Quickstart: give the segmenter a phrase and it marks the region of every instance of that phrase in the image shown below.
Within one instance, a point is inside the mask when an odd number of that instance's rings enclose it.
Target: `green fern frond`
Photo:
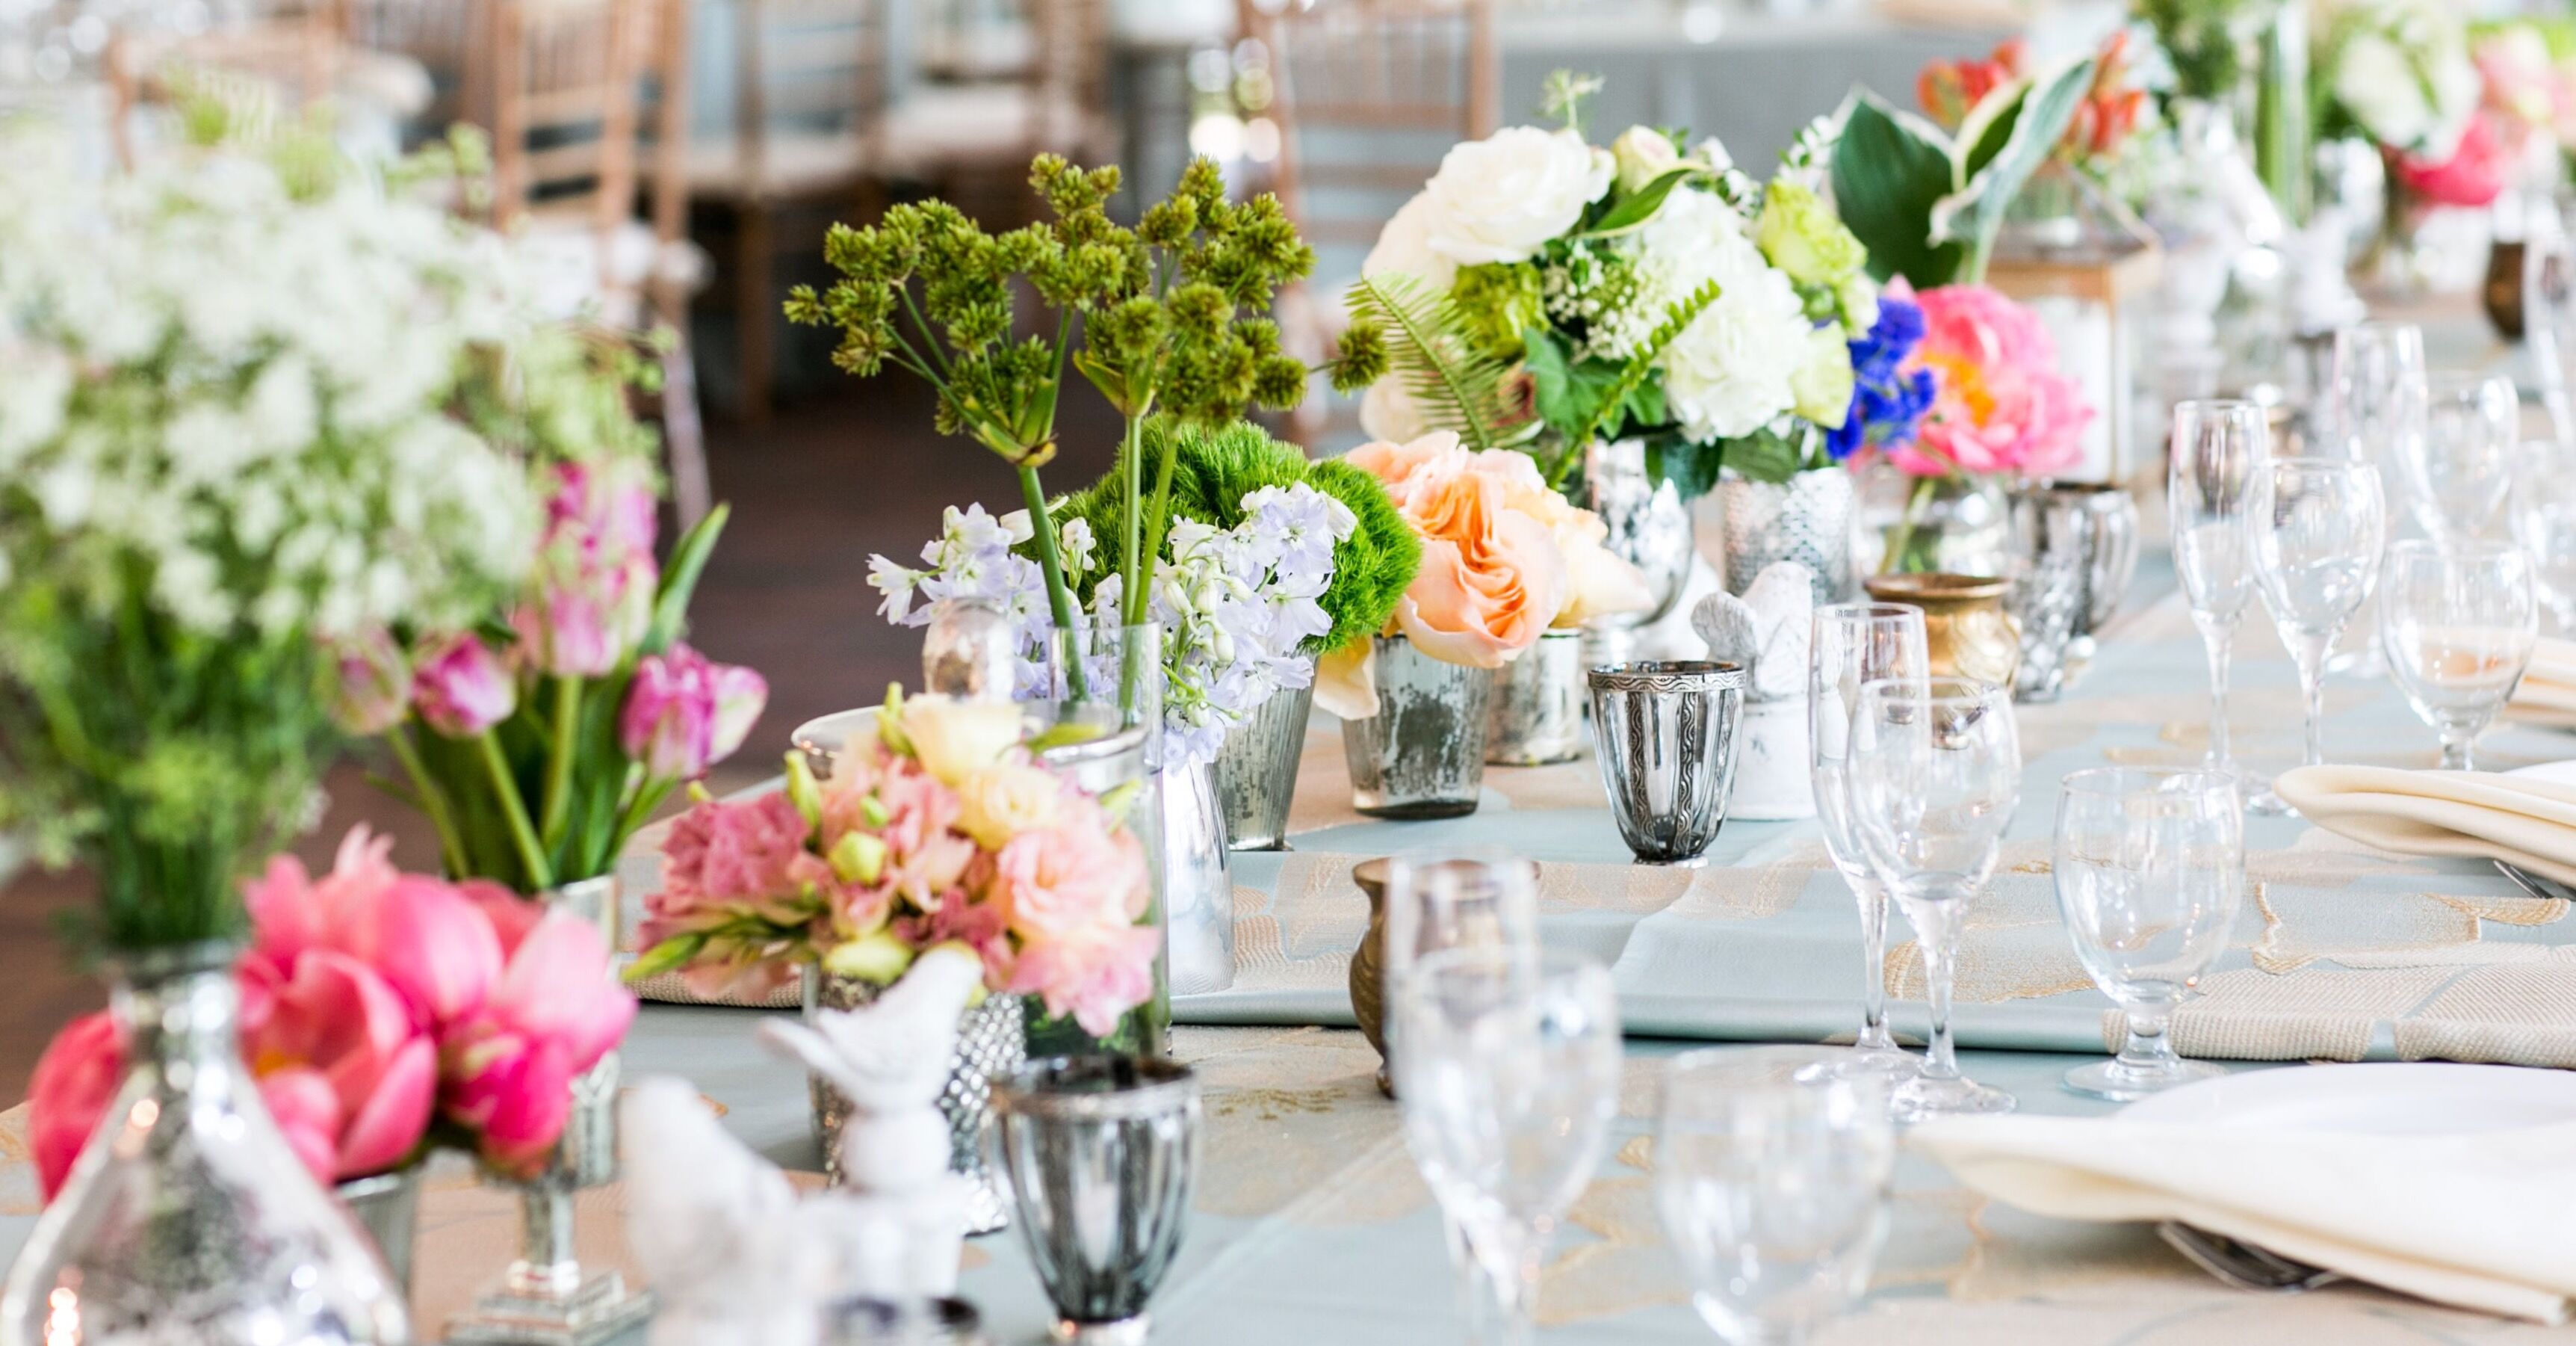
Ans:
[[[1388,274],[1358,280],[1345,301],[1356,324],[1371,324],[1384,330],[1389,369],[1397,377],[1429,426],[1456,432],[1469,447],[1482,451],[1507,445],[1531,422],[1504,387],[1514,370],[1511,363],[1480,352],[1467,335],[1469,323],[1447,294],[1433,295],[1424,283],[1410,276]]]
[[[1595,442],[1646,379],[1667,347],[1720,297],[1722,287],[1713,279],[1668,308],[1665,318],[1633,354],[1581,438],[1581,443]]]

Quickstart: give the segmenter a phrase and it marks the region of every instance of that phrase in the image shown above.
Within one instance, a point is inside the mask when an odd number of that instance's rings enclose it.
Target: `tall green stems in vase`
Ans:
[[[1117,472],[1126,486],[1116,623],[1134,626],[1148,621],[1151,567],[1167,527],[1173,453],[1150,453],[1143,423],[1157,413],[1208,426],[1234,422],[1252,405],[1286,410],[1303,398],[1309,369],[1282,349],[1280,329],[1265,315],[1280,288],[1311,273],[1315,259],[1273,196],[1229,202],[1220,169],[1210,160],[1193,161],[1170,197],[1148,208],[1133,229],[1116,224],[1105,211],[1122,181],[1116,166],[1082,170],[1051,154],[1032,163],[1030,181],[1052,218],[995,236],[942,200],[894,206],[872,227],[834,226],[825,257],[842,277],[823,293],[799,286],[786,305],[791,321],[841,329],[836,365],[870,377],[892,364],[925,379],[939,394],[939,429],[983,444],[1016,469],[1052,616],[1059,631],[1075,628],[1075,609],[1049,500],[1036,474],[1056,454],[1055,414],[1069,361],[1125,421]],[[1330,370],[1337,387],[1362,388],[1383,370],[1382,334],[1364,325],[1347,334]],[[1017,282],[1023,282],[1054,315],[1050,333],[1013,340]],[[1123,669],[1120,704],[1133,705],[1141,668]],[[1071,692],[1088,696],[1079,666],[1068,668]]]

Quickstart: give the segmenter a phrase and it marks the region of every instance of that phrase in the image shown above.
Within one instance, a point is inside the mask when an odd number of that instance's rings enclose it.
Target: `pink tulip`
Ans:
[[[402,651],[387,632],[380,631],[336,644],[332,649],[337,671],[331,709],[335,722],[352,735],[371,736],[385,733],[401,722],[409,704],[411,673]]]
[[[463,634],[423,649],[414,679],[414,694],[419,714],[433,729],[451,738],[475,737],[508,717],[516,707],[516,685],[505,663],[475,635]]]
[[[562,677],[596,677],[608,674],[627,658],[648,627],[659,574],[652,555],[657,505],[654,493],[638,474],[579,464],[557,466],[555,491],[549,499],[533,597],[512,614],[512,624],[519,637],[518,657],[537,671]]]
[[[59,1032],[41,1056],[30,1081],[27,1141],[44,1195],[49,1201],[61,1188],[79,1154],[109,1108],[123,1077],[123,1064],[119,1034],[112,1016],[104,1010],[76,1018]]]
[[[643,763],[648,777],[658,780],[692,780],[740,747],[766,703],[767,686],[758,673],[746,667],[714,664],[686,644],[676,644],[666,653],[640,659],[620,717],[621,746],[630,757]]]

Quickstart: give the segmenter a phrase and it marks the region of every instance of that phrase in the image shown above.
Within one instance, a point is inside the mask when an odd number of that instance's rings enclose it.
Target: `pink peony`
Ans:
[[[1154,960],[1161,946],[1160,932],[1150,928],[1127,926],[1096,931],[1076,939],[1033,941],[1021,948],[1009,990],[1015,994],[1040,994],[1051,1017],[1070,1013],[1085,1032],[1097,1037],[1114,1032],[1120,1016],[1152,995]]]
[[[122,1079],[122,1058],[118,1031],[112,1016],[104,1010],[75,1018],[58,1033],[37,1062],[29,1087],[28,1146],[47,1200],[60,1190],[78,1156],[112,1102]]]
[[[2391,166],[2400,184],[2417,198],[2431,204],[2460,207],[2482,207],[2491,204],[2501,192],[2511,167],[2509,148],[2488,114],[2472,117],[2454,152],[2445,161],[2430,164],[2403,152],[2390,151]]]
[[[420,652],[413,681],[414,698],[421,718],[440,734],[457,738],[475,737],[508,717],[516,707],[517,686],[503,661],[476,636],[468,633],[430,644]]]
[[[361,825],[344,837],[333,870],[316,883],[292,856],[275,857],[265,875],[245,886],[245,903],[254,923],[254,943],[248,962],[279,980],[291,978],[299,959],[310,951],[336,951],[367,965],[405,998],[414,1023],[424,1028],[452,1019],[478,1005],[499,973],[505,953],[492,920],[463,890],[433,879],[401,873],[390,862],[391,838],[375,838]]]
[[[666,654],[647,656],[639,661],[619,719],[620,745],[630,758],[643,763],[648,778],[658,780],[694,780],[740,747],[765,705],[768,687],[758,673],[746,667],[715,664],[685,644],[675,644]]]
[[[1914,299],[1924,313],[1926,334],[1905,368],[1928,368],[1935,376],[1936,398],[1916,445],[1892,451],[1890,461],[1904,471],[1921,477],[1954,473],[2044,476],[2073,466],[2080,457],[2082,432],[2094,414],[2077,382],[2059,371],[2054,342],[2038,314],[1985,285],[1949,285],[1912,295],[1900,280],[1889,292]]]
[[[1076,816],[1045,830],[1025,833],[1012,839],[997,855],[992,884],[993,901],[1005,912],[1009,927],[1026,941],[1073,939],[1133,924],[1149,892],[1142,848],[1131,834],[1105,831],[1095,820]]]
[[[265,962],[247,961],[242,968],[242,1050],[254,1073],[264,1079],[292,1070],[308,1071],[328,1084],[337,1110],[325,1113],[307,1106],[298,1115],[331,1138],[331,1173],[345,1178],[393,1168],[408,1156],[426,1130],[436,1086],[435,1046],[404,997],[365,963],[337,951],[313,950],[296,959],[290,973],[282,977]]]
[[[447,1029],[440,1042],[440,1109],[449,1119],[478,1133],[482,1158],[505,1171],[523,1174],[540,1167],[553,1149],[568,1115],[571,1082],[598,1062],[622,1038],[636,1011],[635,997],[609,980],[609,950],[598,929],[570,913],[551,910],[520,940],[493,992],[477,1011]]]

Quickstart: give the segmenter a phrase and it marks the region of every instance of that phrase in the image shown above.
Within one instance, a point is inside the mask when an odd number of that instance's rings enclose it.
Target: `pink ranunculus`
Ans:
[[[2510,150],[2488,114],[2472,117],[2451,156],[2438,163],[2428,163],[2404,152],[2390,152],[2391,163],[2399,183],[2420,200],[2437,205],[2475,208],[2491,204],[2501,192],[2511,167]]]
[[[1152,995],[1152,963],[1161,943],[1158,930],[1129,926],[1101,930],[1074,939],[1030,941],[1020,950],[1010,988],[1013,993],[1041,995],[1049,1015],[1071,1014],[1084,1031],[1098,1038],[1115,1031],[1120,1016]]]
[[[2037,313],[1984,285],[1941,286],[1911,296],[1925,314],[1926,334],[1906,366],[1932,371],[1937,399],[1921,429],[1919,445],[1891,452],[1890,461],[1908,473],[1925,477],[1953,473],[2044,476],[2073,466],[2080,458],[2082,433],[2094,414],[2077,382],[2059,370],[2055,343]],[[1907,298],[1901,282],[1889,292]]]
[[[516,707],[517,688],[507,665],[478,637],[468,632],[433,644],[421,651],[414,677],[414,699],[421,718],[437,732],[455,738],[474,738],[509,716]]]
[[[1077,939],[1132,923],[1131,903],[1148,882],[1141,848],[1129,833],[1114,833],[1076,818],[1051,828],[1022,833],[1002,848],[996,859],[991,889],[1013,931],[1027,941]]]
[[[337,669],[330,710],[336,723],[351,735],[372,736],[385,733],[400,723],[410,704],[411,672],[403,652],[388,633],[380,630],[368,635],[334,643],[330,648]]]
[[[766,703],[767,686],[758,673],[745,667],[716,665],[684,643],[639,661],[620,714],[620,742],[628,757],[643,763],[648,777],[658,780],[693,780],[739,747]]]
[[[111,1013],[99,1011],[75,1019],[58,1033],[37,1062],[29,1087],[28,1143],[43,1194],[49,1200],[60,1190],[78,1156],[111,1105],[124,1073],[120,1036]]]
[[[440,1045],[440,1109],[452,1120],[476,1132],[482,1157],[507,1171],[525,1173],[541,1164],[559,1137],[568,1113],[571,1081],[596,1064],[622,1038],[636,1011],[635,997],[609,979],[609,951],[599,931],[576,915],[550,910],[519,943],[492,994],[478,1011],[448,1029]]]

